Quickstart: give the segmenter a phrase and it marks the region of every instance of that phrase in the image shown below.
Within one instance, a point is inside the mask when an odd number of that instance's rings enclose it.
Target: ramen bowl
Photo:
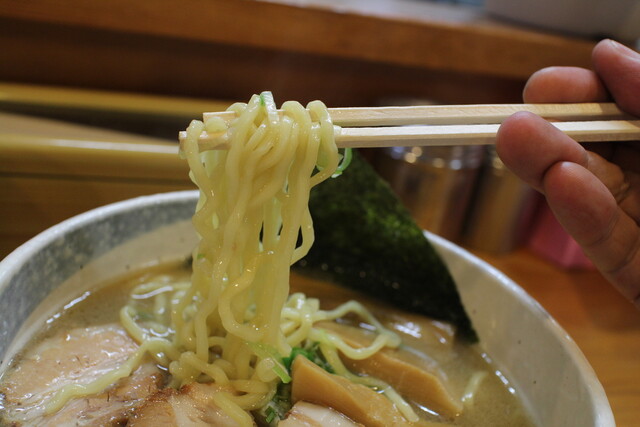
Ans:
[[[160,263],[184,259],[198,241],[190,223],[198,196],[197,192],[189,191],[142,197],[106,206],[69,219],[45,231],[17,249],[0,263],[0,356],[3,370],[13,355],[62,305],[80,297],[91,288],[134,270]],[[615,425],[610,407],[603,389],[586,359],[572,340],[541,306],[506,276],[454,244],[431,234],[426,234],[448,265],[457,284],[463,301],[479,335],[481,344],[511,388],[517,392],[537,426],[594,426],[607,427]]]

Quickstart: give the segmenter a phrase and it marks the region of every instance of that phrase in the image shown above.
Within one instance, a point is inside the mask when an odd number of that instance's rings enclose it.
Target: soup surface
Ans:
[[[161,266],[138,272],[73,300],[48,322],[48,326],[17,355],[0,381],[0,425],[153,425],[156,421],[150,420],[145,424],[145,415],[135,408],[143,407],[163,393],[168,374],[149,359],[134,374],[129,382],[116,384],[94,397],[71,400],[59,413],[45,416],[43,406],[61,384],[74,381],[82,383],[122,364],[137,345],[120,326],[119,310],[130,301],[132,288],[150,281],[172,283],[189,281],[191,272],[189,267],[182,263]],[[415,425],[491,426],[533,426],[510,383],[492,363],[479,345],[470,345],[455,339],[455,329],[448,324],[394,309],[355,292],[317,279],[291,274],[291,292],[303,292],[310,298],[318,298],[322,309],[330,309],[350,300],[360,301],[388,328],[400,335],[403,343],[398,351],[408,355],[404,359],[432,372],[442,383],[447,391],[460,406],[461,410],[457,416],[444,416],[443,412],[403,395],[423,420]],[[146,295],[137,295],[135,303],[143,315],[169,316],[156,306],[154,297],[163,292],[161,288]],[[356,327],[366,332],[371,326],[351,315],[340,319],[337,327]],[[419,383],[412,385],[419,395],[421,387]],[[404,373],[398,370],[397,377],[403,377]],[[34,370],[40,373],[34,380]]]

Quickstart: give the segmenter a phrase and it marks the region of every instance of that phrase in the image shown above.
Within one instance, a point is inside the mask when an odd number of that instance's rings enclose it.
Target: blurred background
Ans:
[[[37,0],[20,2],[0,0],[0,257],[40,231],[64,219],[97,206],[143,194],[191,188],[184,165],[175,155],[176,133],[204,111],[223,110],[231,102],[248,100],[253,93],[271,89],[277,101],[322,99],[329,107],[428,104],[519,103],[526,78],[535,71],[549,65],[589,66],[590,50],[597,40],[608,35],[633,45],[640,11],[637,0],[593,1],[593,7],[585,7],[585,1],[445,0],[205,0],[69,1]],[[547,215],[536,194],[521,184],[505,169],[490,147],[410,148],[369,151],[366,155],[402,198],[421,226],[469,247],[491,253],[507,253],[525,244],[569,268],[588,265],[568,240],[562,240],[552,225],[538,225]]]

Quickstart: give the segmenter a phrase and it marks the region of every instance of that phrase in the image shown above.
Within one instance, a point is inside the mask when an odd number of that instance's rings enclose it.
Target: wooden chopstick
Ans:
[[[505,119],[516,112],[527,111],[551,120],[563,121],[621,119],[628,119],[632,117],[621,111],[614,103],[578,103],[576,104],[494,104],[472,105],[438,105],[416,106],[368,107],[328,108],[333,124],[344,127],[389,126],[418,125],[484,124],[493,124],[500,123]],[[203,117],[205,121],[212,117],[219,117],[229,122],[235,118],[235,112],[204,113]],[[278,110],[281,115],[283,110]]]
[[[624,141],[640,139],[640,121],[624,113],[614,103],[583,103],[579,104],[517,104],[395,107],[361,108],[330,108],[329,112],[336,127],[336,143],[341,147],[376,147],[442,145],[486,145],[494,143],[496,134],[501,122],[515,112],[528,111],[550,120],[552,124],[579,142],[602,141]],[[199,137],[200,150],[226,149],[227,140],[224,134],[211,135],[205,132]],[[204,120],[215,116],[230,121],[236,116],[234,112],[204,113]],[[186,139],[186,133],[181,131],[180,140]]]
[[[336,139],[337,145],[342,148],[375,148],[395,146],[418,146],[483,145],[490,145],[494,143],[500,124],[480,124],[478,125],[416,126],[369,128],[341,128],[337,130]],[[610,121],[552,122],[556,127],[579,142],[640,140],[640,121],[615,120]]]

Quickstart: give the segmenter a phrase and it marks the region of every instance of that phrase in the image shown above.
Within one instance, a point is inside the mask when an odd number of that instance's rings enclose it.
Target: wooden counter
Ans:
[[[640,336],[640,312],[620,296],[606,280],[597,271],[569,271],[561,269],[541,259],[527,250],[520,250],[511,254],[499,256],[477,253],[481,257],[506,274],[522,287],[549,312],[576,342],[594,369],[608,396],[618,427],[636,427],[640,418]]]
[[[524,29],[492,19],[479,8],[456,6],[409,0],[192,0],[82,1],[30,0],[24,1],[0,0],[0,81],[57,85],[227,99],[248,99],[251,94],[266,89],[272,90],[278,99],[322,99],[332,106],[371,105],[387,98],[426,98],[445,103],[518,102],[525,79],[533,72],[548,65],[589,66],[592,41]]]

